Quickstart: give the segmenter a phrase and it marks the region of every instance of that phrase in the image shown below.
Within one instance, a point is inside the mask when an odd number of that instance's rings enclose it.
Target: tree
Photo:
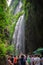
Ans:
[[[3,40],[5,36],[4,31],[4,30],[8,24],[7,18],[6,15],[7,11],[6,13],[7,9],[7,1],[5,0],[0,0],[0,38]]]

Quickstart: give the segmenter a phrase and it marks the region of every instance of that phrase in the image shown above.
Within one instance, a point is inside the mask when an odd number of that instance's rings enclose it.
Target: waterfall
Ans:
[[[21,11],[22,3],[20,0],[14,12],[14,14],[16,14]]]
[[[12,0],[7,0],[8,6],[10,5]]]
[[[25,50],[25,46],[24,41],[25,43],[24,39],[25,41],[25,30],[24,32],[25,28],[25,23],[24,18],[24,14],[20,16],[16,25],[15,30],[13,37],[13,43],[17,44],[16,45],[16,49],[19,53],[23,52],[24,54]]]
[[[12,44],[13,42],[16,46],[16,51],[18,51],[18,53],[24,53],[25,51],[25,43],[24,45],[25,41],[25,23],[24,14],[22,14],[19,18],[16,24],[15,29],[13,36],[13,39]],[[18,6],[17,6],[15,11],[14,14],[14,15],[21,11],[22,4],[21,0],[20,0]]]

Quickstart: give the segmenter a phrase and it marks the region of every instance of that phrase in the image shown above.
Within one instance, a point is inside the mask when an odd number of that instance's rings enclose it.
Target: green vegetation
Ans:
[[[0,57],[5,56],[6,52],[6,49],[4,43],[2,44],[0,44]]]
[[[7,1],[6,0],[0,0],[0,57],[5,56],[7,52],[8,53],[8,50],[10,50],[10,53],[14,50],[14,47],[13,47],[10,45],[10,32],[9,32],[8,27],[10,25],[10,23],[12,23],[12,16],[11,16],[12,14],[10,14],[10,10],[9,7],[7,6]],[[6,45],[7,44],[7,45]],[[5,47],[6,46],[6,47]]]
[[[24,9],[20,12],[15,15],[13,14],[14,10],[18,4],[19,1],[15,0],[12,5],[8,7],[7,2],[6,0],[0,0],[0,57],[5,56],[7,54],[13,53],[14,50],[15,52],[15,46],[16,45],[12,45],[14,46],[13,48],[12,46],[11,44],[10,46],[10,41],[12,38],[15,28],[17,22],[20,16],[25,13],[24,10]],[[13,7],[12,11],[11,8],[11,7]]]
[[[17,5],[18,5],[19,1],[20,0],[15,0],[11,2],[14,4],[11,4],[10,8],[12,8],[11,13],[13,14],[15,10]]]
[[[7,45],[3,43],[1,44],[0,45],[0,57],[6,56],[6,54],[13,54],[13,51],[15,54],[14,49],[14,45],[10,45],[6,46]]]
[[[15,54],[15,45],[8,45],[6,50],[6,54],[11,54],[11,55]]]
[[[10,21],[9,16],[9,11],[6,0],[2,1],[4,0],[0,0],[0,40],[4,42],[4,43],[6,42],[4,41],[9,39],[9,30],[7,28],[9,24],[9,19]],[[0,41],[0,43],[1,43],[1,42]]]

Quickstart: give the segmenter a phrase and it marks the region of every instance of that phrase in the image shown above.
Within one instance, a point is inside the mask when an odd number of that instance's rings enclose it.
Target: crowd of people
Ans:
[[[14,57],[10,55],[10,57],[9,55],[7,61],[8,59],[8,65],[43,65],[43,56],[37,55],[38,54],[33,55],[29,55],[21,54],[18,56],[14,56]]]

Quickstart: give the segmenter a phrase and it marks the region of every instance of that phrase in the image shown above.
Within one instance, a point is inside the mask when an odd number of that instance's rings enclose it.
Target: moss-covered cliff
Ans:
[[[26,16],[26,22],[25,33],[26,31],[25,36],[25,45],[26,53],[31,52],[30,53],[34,50],[38,48],[39,47],[43,47],[43,0],[26,0],[25,7],[25,11],[27,11],[26,14],[27,18]],[[27,51],[28,51],[29,52],[27,52]]]

